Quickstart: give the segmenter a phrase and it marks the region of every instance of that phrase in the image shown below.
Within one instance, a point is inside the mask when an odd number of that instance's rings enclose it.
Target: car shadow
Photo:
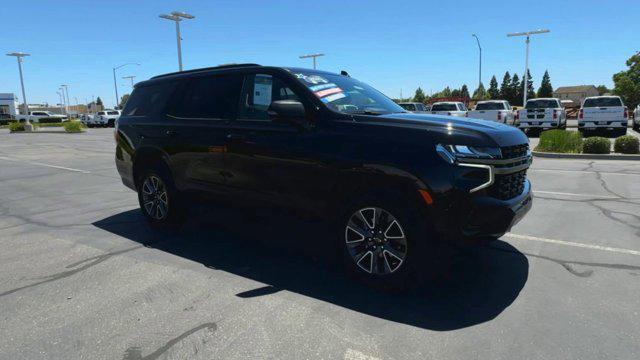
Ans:
[[[272,209],[245,210],[197,205],[190,213],[188,222],[178,231],[161,231],[149,227],[138,209],[117,214],[94,223],[99,228],[147,246],[200,263],[209,268],[220,270],[264,283],[265,286],[235,294],[240,298],[250,298],[272,294],[283,290],[300,294],[368,315],[431,330],[444,331],[462,328],[488,321],[496,317],[516,299],[528,278],[528,260],[524,255],[507,243],[498,240],[489,245],[457,254],[450,269],[437,278],[404,293],[384,293],[367,287],[346,276],[329,245],[327,226],[321,223],[302,219],[296,214],[283,213]]]

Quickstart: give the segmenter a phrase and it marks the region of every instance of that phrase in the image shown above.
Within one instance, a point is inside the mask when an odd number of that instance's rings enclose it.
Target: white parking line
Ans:
[[[571,170],[551,169],[530,169],[526,170],[529,172],[533,171],[534,172],[558,172],[579,173],[590,173],[595,174],[597,173],[607,175],[613,175],[634,176],[640,176],[640,173],[631,173],[609,172],[601,172],[603,171],[598,172],[585,170]]]
[[[521,240],[535,241],[577,247],[610,252],[634,255],[640,256],[640,251],[634,250],[595,245],[579,243],[561,240],[545,238],[538,237],[526,235],[515,234],[511,233],[508,233],[504,235],[510,238]]]
[[[561,192],[555,192],[547,191],[533,190],[534,194],[538,193],[541,194],[561,195],[566,196],[587,197],[592,198],[613,199],[620,199],[620,197],[612,196],[601,195],[589,194],[569,193]]]
[[[380,360],[379,358],[367,355],[363,353],[356,350],[351,349],[347,349],[347,350],[344,355],[344,359],[347,360]]]
[[[32,165],[48,167],[75,172],[77,172],[87,174],[91,173],[90,171],[60,166],[42,163],[38,162],[34,162],[25,160],[9,158],[0,156],[0,160],[25,163]]]

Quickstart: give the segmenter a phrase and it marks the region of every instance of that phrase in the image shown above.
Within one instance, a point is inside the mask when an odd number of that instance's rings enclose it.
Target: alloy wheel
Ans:
[[[154,175],[150,175],[144,180],[142,188],[142,194],[143,206],[147,214],[155,220],[162,220],[167,217],[169,208],[168,196],[166,187],[161,179]]]
[[[386,210],[378,207],[366,207],[354,212],[348,220],[345,230],[345,241],[349,255],[358,267],[369,274],[386,275],[396,272],[402,265],[406,258],[407,252],[407,241],[404,230],[396,217]]]

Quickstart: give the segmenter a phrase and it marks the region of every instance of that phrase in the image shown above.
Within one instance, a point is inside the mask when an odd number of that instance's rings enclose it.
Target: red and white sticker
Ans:
[[[320,98],[333,94],[338,93],[343,91],[342,89],[338,87],[333,87],[335,88],[331,88],[315,92],[315,95]]]

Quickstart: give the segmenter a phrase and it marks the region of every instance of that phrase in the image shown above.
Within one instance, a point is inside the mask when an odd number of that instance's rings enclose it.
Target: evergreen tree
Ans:
[[[423,90],[419,87],[418,87],[415,92],[413,99],[414,102],[418,102],[422,103],[424,102],[426,97]]]
[[[466,84],[463,84],[463,85],[460,90],[460,97],[466,99],[470,98],[470,96],[468,88]]]
[[[512,96],[511,95],[510,89],[511,77],[508,71],[504,75],[502,83],[500,87],[500,93],[499,95],[501,99],[506,100],[510,100]]]
[[[527,69],[527,99],[535,98],[536,96],[535,90],[534,90],[532,77],[529,71],[529,69]]]
[[[447,85],[440,94],[441,96],[439,97],[451,97],[452,95],[452,93],[449,87]]]
[[[552,85],[550,81],[550,77],[547,70],[545,72],[542,79],[541,84],[537,92],[537,97],[545,98],[546,97],[552,97],[553,95],[553,89]]]
[[[457,98],[461,97],[461,91],[458,89],[453,89],[455,90],[451,91],[451,97]]]
[[[511,82],[509,86],[509,93],[510,97],[507,100],[513,105],[522,106],[522,89],[520,81],[518,75],[514,74],[512,78]]]
[[[488,95],[482,83],[480,83],[479,87],[474,91],[473,96],[472,98],[475,100],[484,100],[488,98]]]
[[[101,106],[103,106],[103,102],[101,98],[98,96],[96,100],[96,105]]]
[[[604,95],[610,93],[611,91],[612,90],[608,89],[606,85],[600,85],[596,87],[599,93],[599,95]]]
[[[498,88],[498,83],[496,78],[495,75],[491,77],[490,86],[487,92],[489,99],[499,99],[500,95],[500,92]]]

